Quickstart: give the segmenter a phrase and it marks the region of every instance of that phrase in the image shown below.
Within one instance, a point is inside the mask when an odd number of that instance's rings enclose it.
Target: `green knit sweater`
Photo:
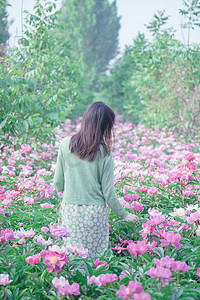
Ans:
[[[57,192],[64,190],[63,191],[63,201],[66,203],[89,205],[108,205],[114,213],[115,212],[119,217],[125,218],[128,213],[123,207],[119,201],[115,193],[114,180],[114,174],[112,152],[111,150],[110,155],[103,156],[103,148],[102,144],[100,148],[102,155],[100,159],[97,155],[93,162],[89,162],[81,159],[76,155],[70,152],[69,145],[70,137],[66,137],[61,142],[58,154],[54,178],[54,185]]]

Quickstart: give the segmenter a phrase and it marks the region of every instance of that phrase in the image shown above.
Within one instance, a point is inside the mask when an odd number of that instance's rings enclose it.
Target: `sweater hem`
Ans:
[[[61,201],[63,201],[63,203],[71,204],[88,205],[101,205],[106,206],[106,204],[104,200],[98,200],[88,201],[88,199],[81,199],[73,198],[67,199],[65,198]]]

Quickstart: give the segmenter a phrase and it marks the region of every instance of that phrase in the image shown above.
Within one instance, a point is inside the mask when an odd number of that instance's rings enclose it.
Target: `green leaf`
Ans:
[[[5,126],[7,119],[3,120],[0,124],[0,130]]]
[[[0,84],[3,89],[7,89],[7,85],[5,80],[0,79]]]

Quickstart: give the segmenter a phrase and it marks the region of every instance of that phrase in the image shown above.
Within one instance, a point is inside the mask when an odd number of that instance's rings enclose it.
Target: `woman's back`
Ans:
[[[70,137],[67,137],[62,140],[59,151],[60,169],[57,165],[57,171],[54,178],[54,184],[57,191],[60,189],[62,172],[64,174],[64,178],[63,187],[64,191],[63,196],[63,201],[66,203],[82,204],[91,205],[105,205],[105,201],[104,196],[102,190],[102,181],[103,169],[106,157],[104,155],[103,147],[101,144],[100,149],[101,155],[97,154],[93,162],[89,162],[85,159],[81,159],[75,154],[71,153],[69,149],[69,145]]]

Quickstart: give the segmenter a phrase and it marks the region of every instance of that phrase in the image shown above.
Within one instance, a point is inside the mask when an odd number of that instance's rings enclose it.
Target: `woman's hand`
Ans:
[[[138,217],[135,215],[131,213],[127,213],[129,214],[123,219],[126,221],[133,221],[134,222],[138,220]]]

